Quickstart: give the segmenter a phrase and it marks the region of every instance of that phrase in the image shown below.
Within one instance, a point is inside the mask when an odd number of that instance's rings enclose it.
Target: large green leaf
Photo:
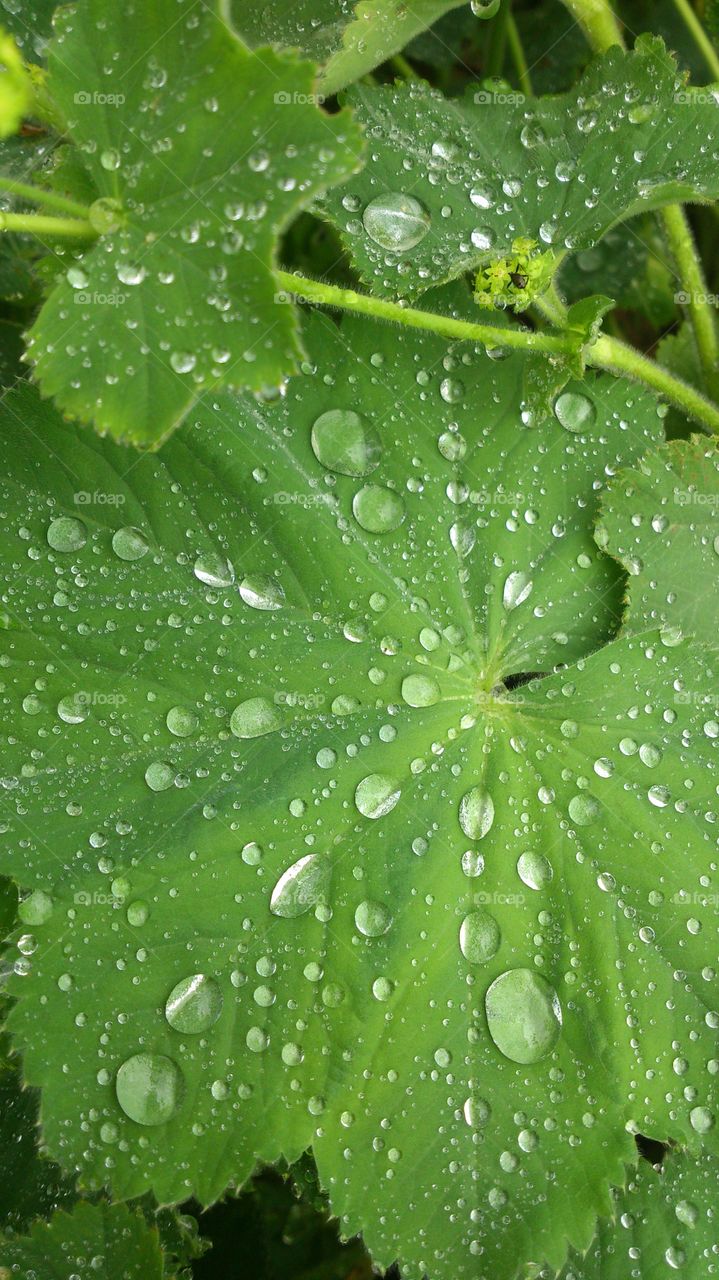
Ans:
[[[687,87],[660,40],[642,37],[631,54],[616,48],[592,63],[576,88],[560,96],[533,100],[516,91],[479,90],[460,100],[448,100],[425,85],[385,87],[355,86],[347,95],[368,135],[371,153],[365,170],[326,197],[327,211],[339,227],[361,273],[376,292],[411,295],[510,252],[514,239],[525,237],[557,252],[587,248],[620,220],[675,200],[709,199],[719,195],[719,115],[713,94]]]
[[[651,1278],[679,1273],[695,1280],[707,1280],[716,1274],[719,1235],[714,1208],[718,1170],[716,1157],[704,1152],[692,1157],[679,1151],[670,1151],[659,1170],[643,1161],[622,1192],[617,1193],[614,1218],[601,1223],[596,1239],[584,1258],[573,1256],[558,1280],[625,1280],[631,1276]]]
[[[677,626],[714,647],[718,642],[717,573],[719,569],[719,452],[713,444],[696,437],[689,441],[676,441],[648,454],[637,467],[617,476],[604,499],[601,524],[597,527],[597,541],[618,558],[630,574],[628,624],[635,632],[662,622]]]
[[[163,1261],[157,1231],[147,1226],[144,1218],[121,1205],[79,1203],[71,1214],[60,1211],[48,1222],[36,1223],[28,1236],[0,1242],[0,1268],[6,1268],[0,1275],[17,1276],[22,1280],[34,1280],[35,1276],[47,1280],[77,1280],[80,1275],[99,1280],[163,1280]]]
[[[174,429],[203,389],[213,385],[258,387],[277,383],[295,367],[299,351],[294,308],[278,294],[272,271],[278,233],[321,189],[352,172],[359,162],[360,138],[344,114],[328,116],[314,104],[312,66],[289,55],[251,54],[210,9],[188,0],[109,6],[102,0],[87,0],[74,11],[61,10],[56,38],[49,52],[49,88],[100,195],[91,217],[105,232],[53,290],[29,334],[29,350],[41,388],[66,412],[122,439],[141,444],[157,444]]]
[[[316,62],[324,64],[318,83],[324,94],[329,95],[362,76],[399,51],[415,36],[429,27],[444,14],[460,6],[465,0],[414,0],[410,5],[403,0],[335,0],[273,0],[266,4],[258,4],[253,0],[230,0],[232,20],[240,34],[252,45],[274,44],[283,47],[298,48]]]
[[[7,837],[2,863],[32,895],[37,922],[31,972],[14,979],[11,1027],[30,1082],[43,1084],[45,1140],[91,1186],[209,1201],[250,1173],[257,1159],[295,1158],[310,1144],[345,1234],[360,1230],[380,1263],[399,1255],[407,1276],[506,1280],[527,1256],[561,1266],[568,1241],[585,1248],[635,1147],[626,1125],[689,1142],[711,1125],[712,988],[702,975],[716,960],[716,917],[671,901],[710,873],[717,852],[710,740],[693,705],[674,706],[675,682],[712,682],[700,652],[658,632],[617,640],[623,583],[617,564],[598,550],[590,531],[606,476],[640,458],[661,433],[654,397],[605,375],[569,385],[541,426],[523,424],[519,399],[526,363],[403,331],[385,360],[378,327],[313,318],[305,338],[312,360],[275,402],[208,396],[161,454],[136,458],[61,421],[26,389],[5,402],[11,425],[2,474],[8,530],[2,544],[6,614]]]

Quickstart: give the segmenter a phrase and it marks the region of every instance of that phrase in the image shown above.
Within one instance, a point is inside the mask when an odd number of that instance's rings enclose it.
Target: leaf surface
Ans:
[[[340,230],[364,280],[377,292],[413,296],[429,287],[509,254],[515,239],[532,238],[545,250],[582,250],[594,244],[617,222],[670,202],[715,198],[719,192],[719,119],[713,92],[688,88],[660,39],[642,36],[630,54],[616,48],[592,62],[576,88],[556,97],[529,100],[517,91],[481,89],[450,101],[426,86],[354,87],[346,95],[368,135],[371,150],[366,169],[326,197],[327,211]]]
[[[526,361],[401,332],[387,361],[373,325],[309,318],[305,372],[275,401],[208,396],[161,454],[136,457],[61,422],[26,389],[4,402],[12,423],[3,475],[9,534],[0,548],[7,591],[8,832],[2,868],[44,896],[31,972],[13,980],[12,1030],[30,1082],[43,1084],[45,1140],[92,1187],[110,1179],[117,1194],[212,1200],[250,1174],[257,1160],[296,1159],[309,1143],[345,1234],[361,1230],[379,1264],[399,1256],[406,1276],[510,1280],[521,1257],[563,1265],[568,1241],[586,1248],[635,1147],[625,1125],[689,1142],[712,1129],[712,984],[701,975],[716,957],[716,916],[671,900],[710,874],[716,854],[712,749],[696,707],[675,702],[676,681],[712,684],[702,652],[657,632],[617,640],[624,579],[591,535],[606,476],[637,461],[661,434],[655,398],[604,375],[568,385],[541,426],[523,426],[518,399]]]
[[[300,351],[294,308],[279,298],[272,271],[278,235],[296,213],[329,184],[351,173],[360,160],[361,142],[345,113],[328,117],[312,103],[313,67],[289,54],[250,53],[207,6],[163,0],[151,5],[107,6],[104,0],[89,0],[71,12],[61,9],[49,58],[49,88],[99,194],[90,217],[104,232],[52,291],[29,335],[29,351],[41,389],[69,414],[125,441],[156,446],[174,429],[204,388],[215,385],[260,387],[275,384],[295,368]]]
[[[45,1280],[77,1280],[78,1275],[89,1275],[100,1280],[163,1280],[163,1262],[157,1232],[147,1226],[144,1219],[121,1205],[110,1205],[104,1202],[93,1205],[81,1201],[70,1214],[58,1211],[48,1223],[36,1222],[28,1236],[0,1242],[0,1266],[7,1268],[7,1274],[18,1275],[24,1280],[40,1275]]]
[[[664,622],[680,628],[712,646],[717,646],[719,543],[719,450],[707,440],[696,437],[687,441],[675,441],[649,453],[638,466],[616,477],[605,496],[601,522],[597,529],[598,543],[617,557],[630,575],[628,627],[635,631]]]
[[[409,5],[400,0],[339,0],[275,0],[265,5],[258,5],[252,0],[232,0],[231,9],[233,23],[244,39],[254,46],[270,43],[285,48],[298,48],[314,61],[323,64],[318,86],[325,95],[333,94],[351,82],[360,78],[401,50],[409,41],[429,27],[444,14],[458,7],[462,0],[416,0]]]

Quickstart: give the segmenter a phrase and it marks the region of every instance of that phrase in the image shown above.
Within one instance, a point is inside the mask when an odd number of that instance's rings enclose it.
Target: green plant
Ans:
[[[182,0],[84,0],[56,12],[39,0],[22,16],[5,0],[0,105],[0,286],[3,298],[2,691],[5,731],[0,910],[4,980],[0,1048],[1,1280],[12,1275],[222,1276],[222,1250],[255,1249],[257,1275],[339,1280],[398,1262],[403,1277],[469,1280],[713,1276],[719,1249],[711,1193],[717,1170],[717,568],[719,564],[719,357],[715,311],[719,125],[713,6],[669,5],[681,62],[655,33],[633,35],[634,5],[602,0],[451,2]],[[539,7],[549,46],[566,39],[571,65],[542,59]],[[549,93],[531,96],[535,62]]]

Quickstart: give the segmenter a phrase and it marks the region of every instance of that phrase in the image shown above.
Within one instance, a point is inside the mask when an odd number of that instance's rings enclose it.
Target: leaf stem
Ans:
[[[571,335],[556,334],[478,324],[415,309],[355,291],[276,269],[275,275],[281,285],[300,299],[394,323],[407,327],[420,329],[451,339],[474,341],[490,349],[505,347],[557,354],[568,353],[574,348]]]
[[[660,211],[666,235],[679,273],[683,291],[688,295],[688,310],[707,387],[712,389],[716,383],[719,355],[714,313],[709,302],[702,264],[698,254],[687,215],[681,205],[671,205]],[[618,44],[624,49],[622,33],[613,10],[610,0],[564,0],[565,4],[584,31],[588,41],[597,52],[604,52],[613,45]]]
[[[713,78],[719,81],[719,57],[710,38],[704,28],[697,14],[688,0],[673,0],[674,6],[691,34],[706,63]]]
[[[530,74],[519,32],[514,16],[510,11],[507,20],[507,38],[509,50],[511,54],[515,69],[520,90],[528,97],[533,96],[533,92]]]
[[[89,221],[72,218],[58,218],[44,215],[0,212],[0,231],[10,231],[31,234],[41,239],[45,237],[54,238],[91,239],[96,237],[97,232]]]
[[[574,338],[568,334],[539,332],[477,324],[411,308],[278,269],[275,274],[279,284],[299,299],[433,333],[451,340],[466,340],[478,343],[490,349],[509,348],[554,354],[568,353],[575,350]],[[585,358],[588,365],[639,381],[656,390],[711,432],[719,433],[719,406],[648,358],[617,339],[602,335],[586,351]],[[561,323],[562,315],[552,304],[542,308],[555,321]]]
[[[53,192],[10,178],[0,173],[0,189],[29,202],[45,206],[86,220],[89,211],[87,207]]]

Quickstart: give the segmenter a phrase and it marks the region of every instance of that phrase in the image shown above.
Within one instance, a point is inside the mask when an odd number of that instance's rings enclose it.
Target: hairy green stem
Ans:
[[[419,310],[281,270],[276,270],[275,275],[282,288],[299,299],[433,333],[451,340],[473,341],[491,349],[508,348],[551,354],[563,354],[575,351],[574,339],[570,334],[539,332],[477,324]],[[635,379],[656,390],[710,431],[719,433],[719,407],[653,361],[614,338],[602,336],[587,350],[586,359],[591,366]],[[553,307],[543,309],[554,321],[561,323],[562,315]]]
[[[710,38],[704,28],[697,14],[688,0],[673,0],[674,5],[692,36],[697,47],[700,51],[713,78],[719,81],[719,57]]]
[[[452,340],[471,340],[491,349],[507,347],[557,354],[569,353],[572,349],[572,340],[569,335],[545,333],[478,324],[415,309],[355,291],[276,269],[275,275],[281,285],[299,299],[308,301],[412,328],[428,331]]]
[[[62,218],[36,214],[20,214],[0,212],[0,231],[10,231],[31,234],[41,239],[46,238],[94,239],[97,233],[89,221],[72,218]]]
[[[46,206],[81,219],[87,219],[88,213],[88,208],[65,197],[39,187],[10,178],[0,173],[0,191],[6,191],[10,194],[28,202]]]
[[[508,45],[514,65],[520,90],[528,97],[533,96],[533,91],[529,69],[517,25],[513,15],[510,10],[507,20],[507,37]]]
[[[680,205],[672,205],[661,211],[666,236],[679,273],[683,293],[688,297],[687,307],[696,341],[706,385],[712,390],[717,382],[719,354],[713,309],[709,302],[702,264],[697,252],[688,218]],[[564,0],[565,4],[584,31],[588,41],[597,52],[603,52],[615,44],[624,45],[620,28],[609,0]]]

